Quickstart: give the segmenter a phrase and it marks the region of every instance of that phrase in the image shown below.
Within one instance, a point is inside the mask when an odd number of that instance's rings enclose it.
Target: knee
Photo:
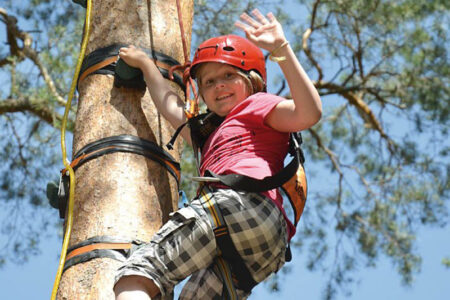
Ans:
[[[116,300],[127,300],[131,299],[138,300],[150,300],[150,297],[154,297],[159,294],[159,290],[155,283],[151,280],[145,277],[141,276],[132,275],[130,276],[125,276],[121,278],[117,282],[114,287],[114,291]]]

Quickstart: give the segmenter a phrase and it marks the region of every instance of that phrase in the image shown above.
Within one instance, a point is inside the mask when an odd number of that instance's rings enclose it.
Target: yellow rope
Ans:
[[[68,209],[68,215],[66,221],[66,227],[63,244],[61,252],[60,259],[51,297],[51,300],[55,300],[63,270],[65,262],[67,250],[71,233],[73,222],[73,209],[74,203],[75,181],[75,174],[67,159],[65,140],[65,134],[68,116],[70,109],[73,96],[77,85],[77,81],[86,50],[90,32],[90,18],[91,14],[92,0],[87,0],[87,4],[85,22],[84,35],[81,48],[71,86],[65,108],[63,119],[61,126],[61,144],[63,164],[69,172],[70,180],[69,202]]]

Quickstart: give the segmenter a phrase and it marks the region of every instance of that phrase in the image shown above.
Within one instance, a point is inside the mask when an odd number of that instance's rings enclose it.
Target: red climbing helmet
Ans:
[[[235,35],[225,35],[209,39],[200,44],[196,51],[191,65],[190,74],[192,78],[195,78],[195,69],[199,64],[207,62],[217,62],[231,65],[243,70],[248,71],[255,70],[262,78],[265,84],[266,82],[266,72],[264,55],[258,47],[245,38]]]

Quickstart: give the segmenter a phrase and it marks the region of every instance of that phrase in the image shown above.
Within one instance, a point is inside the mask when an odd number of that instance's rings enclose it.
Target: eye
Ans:
[[[204,82],[204,86],[208,87],[213,85],[214,84],[214,80],[212,79],[206,79]]]
[[[225,74],[225,78],[228,79],[232,79],[234,77],[235,73],[229,72]]]

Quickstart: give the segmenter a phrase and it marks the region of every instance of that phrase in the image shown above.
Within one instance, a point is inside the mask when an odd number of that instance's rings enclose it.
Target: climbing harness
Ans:
[[[302,140],[301,133],[290,133],[289,153],[293,158],[282,170],[275,174],[259,180],[254,178],[238,174],[218,175],[207,170],[203,177],[193,177],[192,180],[201,182],[200,190],[200,199],[210,219],[220,253],[215,263],[224,284],[229,299],[237,299],[235,285],[247,292],[251,291],[256,284],[231,240],[228,229],[219,208],[210,194],[205,193],[205,188],[210,184],[221,184],[238,191],[261,193],[272,189],[279,188],[285,193],[293,209],[294,217],[294,226],[296,227],[302,214],[306,202],[307,188],[306,178],[303,166],[305,159],[301,148]],[[224,118],[218,116],[212,112],[208,112],[189,119],[186,123],[179,127],[167,146],[170,148],[181,129],[187,124],[190,129],[195,161],[199,171],[199,161],[198,154],[211,133],[223,122]],[[291,261],[292,256],[289,244],[285,254],[285,261]]]
[[[294,215],[294,226],[296,227],[303,212],[306,200],[307,190],[306,178],[303,166],[304,160],[304,156],[300,147],[302,140],[300,133],[291,133],[289,147],[289,152],[293,157],[290,163],[279,172],[271,176],[266,177],[260,180],[250,177],[238,174],[218,175],[208,171],[205,172],[204,177],[195,177],[192,179],[201,182],[199,189],[200,196],[199,198],[211,222],[219,250],[219,255],[215,264],[218,269],[221,276],[228,295],[228,299],[236,299],[236,286],[245,291],[250,293],[253,287],[257,284],[252,277],[243,260],[237,251],[231,239],[228,228],[225,222],[221,212],[211,193],[204,192],[211,183],[228,186],[234,190],[239,191],[259,193],[276,188],[283,190],[293,209]],[[291,261],[292,255],[289,244],[285,253],[285,261]],[[194,154],[197,159],[198,155]]]
[[[144,81],[143,75],[140,69],[128,66],[122,59],[117,59],[120,48],[129,46],[127,44],[116,43],[105,47],[96,49],[87,55],[83,61],[78,79],[77,87],[87,76],[93,74],[114,75],[115,79],[113,84],[117,87],[122,87],[144,89],[146,85]],[[161,73],[165,78],[169,79],[169,71],[172,67],[181,65],[180,63],[171,57],[155,50],[145,48],[141,48],[155,63]],[[181,75],[172,72],[172,80],[179,85],[182,90],[186,89]]]
[[[306,200],[307,190],[306,178],[303,166],[304,160],[304,156],[300,146],[302,142],[302,138],[300,132],[290,133],[289,152],[293,157],[290,163],[277,173],[271,176],[266,177],[262,179],[257,179],[243,175],[235,174],[219,175],[207,170],[204,177],[212,177],[217,179],[221,183],[232,188],[233,190],[258,193],[277,188],[281,188],[283,190],[290,202],[294,212],[294,225],[296,227],[302,214]]]
[[[189,118],[186,122],[177,128],[171,139],[166,146],[168,149],[172,149],[175,141],[181,131],[186,125],[190,128],[192,143],[197,147],[202,148],[207,139],[212,132],[223,122],[224,118],[219,116],[212,112],[207,112],[202,114],[198,114],[197,116]]]

